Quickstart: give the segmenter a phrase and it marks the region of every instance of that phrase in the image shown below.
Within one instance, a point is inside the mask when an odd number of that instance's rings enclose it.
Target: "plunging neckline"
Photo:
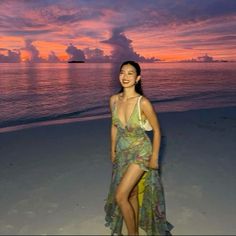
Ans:
[[[136,102],[135,103],[135,104],[131,113],[131,114],[128,119],[125,125],[123,124],[118,115],[117,109],[118,105],[117,107],[117,102],[116,100],[115,110],[117,117],[123,129],[125,129],[127,127],[130,120],[136,108],[138,101],[138,100],[140,96],[136,96],[138,97]]]

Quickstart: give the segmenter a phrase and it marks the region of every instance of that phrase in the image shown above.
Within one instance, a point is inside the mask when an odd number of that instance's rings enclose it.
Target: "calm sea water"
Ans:
[[[8,64],[0,64],[0,128],[15,126],[25,124],[30,124],[45,121],[66,120],[83,117],[85,119],[89,119],[89,117],[109,116],[109,107],[108,102],[110,95],[119,91],[118,70],[117,65],[107,64],[91,64],[87,63],[81,64],[46,64],[42,63],[34,64],[16,63]],[[236,63],[156,63],[154,64],[141,64],[142,70],[142,78],[144,93],[152,102],[157,112],[180,111],[208,108],[236,106]]]

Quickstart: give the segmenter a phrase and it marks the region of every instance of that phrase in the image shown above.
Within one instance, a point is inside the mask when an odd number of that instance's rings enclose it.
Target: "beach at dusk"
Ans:
[[[0,234],[95,234],[109,235],[109,231],[105,226],[103,206],[111,179],[111,163],[109,155],[109,136],[110,118],[56,125],[49,125],[10,132],[0,133],[1,166],[0,177],[1,181],[0,190],[1,194],[0,201]],[[234,222],[236,209],[234,204],[236,191],[235,186],[235,171],[236,107],[230,108],[220,108],[179,112],[159,113],[158,115],[162,130],[162,146],[160,155],[162,179],[165,191],[167,218],[174,226],[173,235],[206,234],[212,235],[235,234],[236,230]]]
[[[122,221],[113,197],[109,197],[108,213],[104,208],[109,193],[116,190],[111,183],[118,183],[123,172],[118,168],[114,178],[112,176],[114,166],[110,160],[111,138],[111,110],[109,104],[111,96],[123,92],[120,101],[123,106],[124,119],[134,123],[125,140],[120,138],[124,133],[118,132],[116,147],[125,147],[117,160],[123,162],[129,161],[126,149],[133,155],[133,144],[140,149],[139,154],[131,157],[145,161],[141,154],[150,149],[151,142],[137,144],[140,127],[138,117],[127,120],[133,97],[143,95],[147,99],[142,111],[155,130],[147,133],[151,141],[155,138],[152,157],[156,157],[157,148],[159,153],[160,175],[164,190],[164,201],[156,177],[145,191],[148,201],[143,201],[144,223],[150,232],[167,232],[166,220],[173,226],[171,235],[236,235],[236,207],[235,203],[236,189],[236,150],[235,146],[236,132],[236,0],[211,0],[203,1],[195,0],[117,1],[102,0],[96,1],[72,0],[0,0],[0,199],[0,235],[110,235],[112,230],[119,231]],[[124,216],[130,210],[135,216],[135,201],[129,204],[126,198]],[[134,216],[128,225],[129,232],[134,232],[135,223]],[[160,123],[161,139],[158,134],[155,113]],[[117,127],[123,123],[117,112]],[[111,221],[111,230],[105,226],[106,220]],[[126,223],[123,222],[123,234],[127,235]],[[132,179],[141,170],[133,170]],[[144,230],[140,228],[140,235],[145,235]],[[164,202],[166,206],[166,219],[164,212]],[[142,130],[142,137],[148,138]],[[121,66],[126,60],[130,63]],[[127,182],[131,186],[132,180]]]

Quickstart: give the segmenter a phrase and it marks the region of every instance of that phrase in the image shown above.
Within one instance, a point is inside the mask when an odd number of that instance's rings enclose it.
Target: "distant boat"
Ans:
[[[78,60],[74,61],[75,60],[71,61],[68,61],[68,63],[85,63],[85,61],[81,61],[83,60],[79,61],[81,60],[77,61]]]

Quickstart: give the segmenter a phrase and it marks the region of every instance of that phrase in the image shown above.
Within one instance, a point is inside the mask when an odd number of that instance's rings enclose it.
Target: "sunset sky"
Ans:
[[[236,0],[230,0],[148,0],[115,0],[61,0],[0,0],[0,62],[17,62],[21,61],[44,62],[54,62],[66,60],[85,60],[93,62],[107,62],[122,59],[132,59],[145,62],[162,61],[192,60],[207,54],[211,60],[236,60]]]

